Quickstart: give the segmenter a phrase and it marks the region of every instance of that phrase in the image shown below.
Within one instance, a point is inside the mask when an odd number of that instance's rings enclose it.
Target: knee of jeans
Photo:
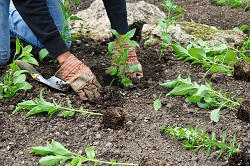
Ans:
[[[7,64],[10,58],[10,52],[8,51],[0,51],[0,66],[5,65]]]

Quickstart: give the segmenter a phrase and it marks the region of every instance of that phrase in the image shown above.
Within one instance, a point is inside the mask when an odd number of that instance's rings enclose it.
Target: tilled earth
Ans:
[[[0,164],[6,166],[33,166],[38,165],[39,157],[30,155],[29,152],[30,147],[35,146],[44,145],[46,141],[54,139],[60,142],[73,152],[84,154],[84,149],[89,146],[96,145],[97,157],[104,160],[114,159],[118,161],[138,163],[143,166],[172,165],[239,165],[249,165],[250,137],[250,123],[237,118],[237,111],[231,111],[226,109],[221,112],[221,119],[217,124],[210,122],[209,116],[210,110],[200,109],[195,105],[185,103],[185,97],[178,97],[164,96],[170,90],[159,87],[159,83],[174,79],[181,74],[183,78],[190,75],[193,80],[199,83],[206,81],[211,81],[211,79],[203,80],[204,71],[200,66],[192,65],[179,61],[169,52],[159,62],[158,60],[160,49],[157,47],[144,48],[141,46],[137,51],[139,59],[142,64],[144,73],[144,77],[132,87],[125,89],[115,83],[110,88],[109,85],[112,78],[105,74],[104,68],[109,66],[110,55],[104,55],[107,51],[107,42],[97,41],[83,38],[79,40],[78,44],[74,43],[72,47],[72,52],[91,67],[97,78],[103,86],[103,93],[100,101],[93,103],[80,101],[78,96],[71,92],[64,94],[44,86],[28,77],[28,81],[33,85],[33,89],[24,93],[20,93],[12,99],[8,99],[0,100]],[[210,157],[206,157],[204,149],[196,153],[184,149],[181,141],[173,140],[168,134],[164,134],[159,131],[159,127],[163,125],[168,125],[186,127],[190,125],[194,126],[202,126],[205,131],[217,133],[217,139],[226,130],[228,134],[227,142],[235,132],[237,135],[237,142],[241,144],[242,153],[235,155],[229,162],[224,158],[216,163],[216,159],[218,152],[213,151]],[[36,98],[39,94],[41,88],[45,88],[44,94],[44,98],[49,101],[55,100],[58,103],[66,105],[69,101],[76,109],[81,106],[92,111],[107,114],[115,110],[119,110],[117,116],[95,117],[84,117],[78,114],[69,118],[64,118],[57,114],[52,117],[42,114],[25,119],[25,110],[14,116],[10,115],[17,103],[22,101]],[[249,13],[243,13],[243,8],[231,9],[228,7],[216,7],[207,0],[199,1],[192,0],[190,1],[176,1],[179,5],[185,8],[187,13],[186,20],[194,20],[199,22],[200,16],[210,18],[208,22],[202,22],[211,25],[215,24],[226,29],[232,28],[229,24],[225,25],[228,19],[231,24],[237,25],[249,23]],[[215,89],[220,89],[238,97],[250,100],[250,83],[245,81],[239,81],[227,76],[220,75],[213,85]],[[56,65],[43,62],[40,66],[38,70],[48,77],[54,74],[57,69]],[[153,109],[153,101],[160,97],[163,102],[163,106],[157,113]],[[0,67],[0,80],[2,80],[7,67]],[[219,13],[211,12],[211,8],[217,11],[223,10],[225,13],[223,18]],[[118,115],[120,119],[117,127],[109,123],[116,120]],[[237,17],[231,14],[236,11],[241,12]],[[87,6],[90,1],[84,1],[83,6]],[[159,4],[163,1],[149,1],[153,3]],[[190,11],[190,6],[194,7],[194,11]],[[210,17],[212,13],[215,17]],[[240,20],[239,24],[236,21]]]

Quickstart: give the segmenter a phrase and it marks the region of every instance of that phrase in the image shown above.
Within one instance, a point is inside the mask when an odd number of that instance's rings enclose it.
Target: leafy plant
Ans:
[[[80,109],[74,109],[71,104],[67,104],[69,105],[67,107],[63,107],[62,105],[45,101],[42,95],[44,89],[42,89],[40,93],[40,97],[38,99],[34,100],[23,101],[23,102],[17,104],[17,106],[13,112],[12,111],[12,115],[16,114],[19,111],[23,109],[29,110],[30,111],[26,114],[26,118],[33,115],[46,112],[50,116],[51,116],[56,113],[56,112],[61,111],[61,114],[65,117],[72,116],[77,112],[81,114],[82,115],[86,115],[90,116],[91,115],[102,116],[102,114],[100,113],[96,113],[83,110],[83,109],[81,106]]]
[[[91,162],[93,162],[95,166],[97,166],[100,164],[108,164],[113,166],[115,165],[134,166],[138,166],[138,164],[128,163],[119,163],[114,160],[106,161],[104,161],[96,159],[96,155],[95,148],[94,146],[88,147],[85,150],[85,156],[78,154],[73,153],[68,150],[60,143],[54,140],[52,140],[50,144],[48,141],[46,146],[44,146],[32,147],[30,153],[32,153],[38,155],[43,156],[39,161],[40,164],[48,166],[54,166],[60,164],[67,163],[69,163],[64,166],[80,166],[84,163]]]
[[[120,41],[115,41],[109,42],[108,47],[108,52],[107,54],[115,55],[115,58],[110,60],[110,61],[113,65],[107,68],[107,71],[111,71],[109,72],[111,76],[117,76],[119,80],[124,86],[125,87],[132,85],[133,85],[132,81],[126,75],[127,72],[138,72],[138,70],[139,70],[137,65],[128,65],[127,63],[128,55],[128,51],[131,50],[135,49],[136,46],[139,47],[139,44],[135,41],[130,39],[134,36],[136,29],[132,29],[124,35],[120,35],[116,30],[111,30],[112,32],[116,37]],[[112,82],[116,79],[112,79],[114,80],[110,83],[112,84]],[[129,47],[125,46],[128,45]]]
[[[205,74],[205,77],[208,72],[224,72],[228,74],[230,76],[232,76],[233,68],[234,70],[233,66],[238,60],[236,53],[232,50],[227,49],[227,45],[224,44],[218,45],[212,48],[209,48],[204,41],[200,40],[198,42],[199,44],[192,43],[188,45],[186,49],[182,47],[179,43],[172,44],[172,47],[175,52],[177,57],[178,57],[178,60],[182,60],[185,62],[189,61],[192,64],[202,64],[203,68],[208,68],[208,70]]]
[[[0,82],[0,99],[6,98],[10,98],[14,97],[17,92],[21,90],[25,90],[24,91],[31,89],[33,87],[27,82],[26,81],[26,76],[24,73],[28,72],[25,70],[20,70],[16,63],[17,60],[21,60],[31,64],[38,65],[38,63],[31,53],[32,49],[32,45],[28,45],[24,47],[21,44],[18,38],[16,38],[16,51],[15,53],[13,62],[10,65],[10,69],[7,71],[5,76],[3,82]],[[18,55],[19,55],[17,58],[15,57]]]
[[[239,57],[248,63],[250,63],[250,57],[246,55],[249,54],[250,56],[249,52],[250,54],[250,37],[248,37],[244,42],[242,47],[241,48],[239,47],[235,50],[239,55]]]
[[[161,46],[161,50],[159,60],[161,59],[163,55],[167,50],[168,46],[169,46],[172,39],[171,35],[169,34],[168,29],[170,25],[174,25],[176,24],[175,20],[185,15],[179,12],[181,12],[185,9],[179,7],[176,5],[174,5],[174,0],[166,0],[164,4],[162,4],[162,5],[167,12],[167,17],[161,19],[157,24],[158,25],[162,28],[161,31],[161,37],[160,42],[159,40]],[[153,40],[158,40],[156,39],[148,39],[144,44],[144,46],[148,46],[146,45]],[[173,11],[174,12],[177,12],[181,14],[175,15],[177,16],[172,16]]]
[[[213,2],[217,5],[221,6],[229,4],[231,5],[231,8],[241,7],[240,6],[244,7],[244,11],[247,11],[249,9],[250,5],[250,4],[248,0],[212,0],[212,2]]]
[[[160,130],[166,132],[164,133],[168,133],[174,137],[177,137],[178,140],[186,140],[183,144],[184,148],[189,150],[193,150],[194,152],[198,152],[201,147],[202,149],[202,147],[206,149],[206,155],[210,157],[211,151],[211,150],[215,148],[220,150],[216,160],[220,159],[223,153],[227,153],[227,157],[228,159],[233,155],[231,154],[236,153],[240,151],[240,145],[239,143],[236,147],[236,133],[231,140],[229,145],[225,143],[226,139],[226,135],[227,137],[226,131],[223,132],[221,139],[221,141],[217,141],[216,139],[216,135],[213,131],[210,137],[207,132],[203,132],[202,128],[192,128],[192,126],[185,128],[176,127],[174,128],[170,126],[164,126],[160,127]]]
[[[234,96],[229,97],[227,93],[222,93],[222,90],[216,91],[212,88],[212,83],[207,83],[199,85],[198,83],[194,81],[193,83],[189,77],[185,79],[181,78],[181,76],[178,76],[178,78],[174,80],[165,83],[159,84],[162,86],[167,88],[171,88],[174,89],[170,91],[167,95],[167,96],[171,95],[176,96],[189,96],[184,100],[188,103],[195,103],[201,108],[209,108],[213,107],[217,108],[215,109],[211,112],[210,117],[211,121],[218,122],[220,118],[220,110],[223,108],[235,109],[235,107],[239,106],[242,101],[242,99],[238,99],[237,101],[234,101]]]

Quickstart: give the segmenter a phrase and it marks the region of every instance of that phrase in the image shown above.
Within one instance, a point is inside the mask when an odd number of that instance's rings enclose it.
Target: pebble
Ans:
[[[126,122],[126,125],[130,126],[131,124],[132,126],[133,122],[129,120],[129,121]]]
[[[107,143],[105,146],[105,147],[110,148],[114,145],[111,143]]]
[[[94,141],[96,142],[93,142],[94,147],[95,146],[99,145],[100,142],[98,141]]]
[[[96,136],[96,139],[100,139],[101,138],[101,134],[96,134],[95,138]]]
[[[59,132],[55,132],[55,135],[58,136],[61,134]]]
[[[9,151],[11,147],[8,145],[6,149],[8,151]]]
[[[13,105],[9,105],[9,110],[14,110],[15,108],[15,106]]]

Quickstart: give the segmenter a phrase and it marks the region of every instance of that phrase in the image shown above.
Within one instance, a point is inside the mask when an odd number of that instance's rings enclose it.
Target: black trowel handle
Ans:
[[[29,71],[29,72],[34,79],[35,79],[37,75],[41,75],[40,74],[33,66],[26,62],[19,60],[18,59],[16,63],[20,69]]]

